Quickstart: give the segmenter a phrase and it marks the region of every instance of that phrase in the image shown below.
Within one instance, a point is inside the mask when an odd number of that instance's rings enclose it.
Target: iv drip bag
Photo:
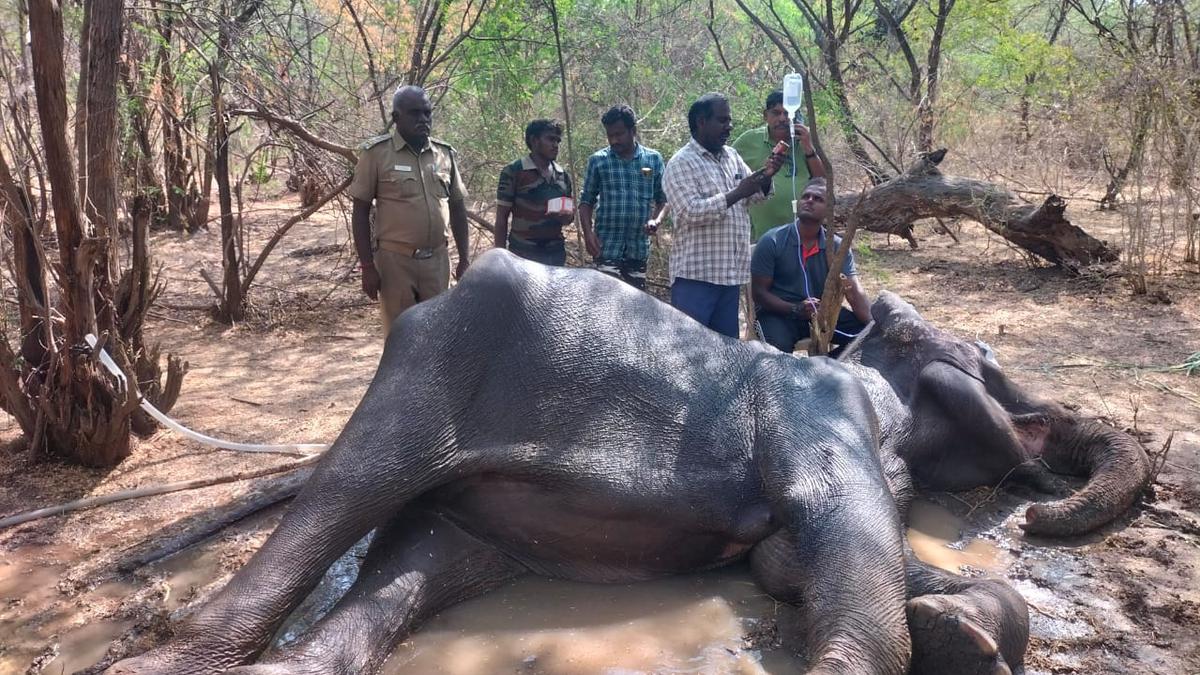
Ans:
[[[794,118],[796,111],[800,110],[803,105],[803,76],[798,73],[790,73],[785,76],[783,82],[783,106],[789,113]]]

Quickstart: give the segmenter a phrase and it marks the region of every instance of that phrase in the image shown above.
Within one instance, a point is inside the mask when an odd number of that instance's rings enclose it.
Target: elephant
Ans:
[[[917,561],[904,539],[904,517],[916,483],[939,489],[960,489],[1015,478],[1045,486],[1051,471],[1089,476],[1079,493],[1029,508],[1024,526],[1030,533],[1072,534],[1098,527],[1130,507],[1147,480],[1148,461],[1133,438],[1024,393],[975,347],[931,326],[903,299],[886,292],[872,305],[873,325],[843,360],[793,357],[761,343],[736,341],[713,332],[657,299],[595,271],[544,267],[496,249],[481,256],[453,289],[406,311],[394,322],[368,391],[272,535],[225,587],[190,616],[166,645],[111,666],[108,673],[371,673],[409,632],[440,609],[529,574],[593,582],[629,582],[747,562],[755,581],[772,597],[800,608],[791,643],[800,646],[810,673],[1019,672],[1028,639],[1028,610],[1022,596],[1000,579],[960,577]],[[294,645],[265,653],[277,628],[343,552],[374,528],[376,532],[356,582],[336,606]]]

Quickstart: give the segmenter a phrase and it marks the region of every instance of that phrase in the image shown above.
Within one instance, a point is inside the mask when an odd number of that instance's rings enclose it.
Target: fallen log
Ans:
[[[922,156],[902,174],[873,188],[862,195],[851,193],[837,196],[835,218],[841,228],[851,212],[861,207],[861,226],[864,230],[898,235],[906,239],[913,248],[918,248],[913,228],[916,221],[928,218],[964,218],[973,220],[1031,254],[1074,273],[1094,264],[1117,261],[1119,250],[1069,222],[1065,217],[1066,202],[1058,195],[1049,195],[1040,206],[1026,202],[1004,186],[974,179],[945,175],[937,168],[947,153],[946,148]]]
[[[312,469],[302,469],[283,476],[260,480],[244,494],[222,506],[202,512],[173,523],[152,539],[143,541],[128,548],[112,565],[117,572],[128,572],[154,562],[185,549],[207,538],[240,520],[295,496],[307,481]]]
[[[200,488],[225,483],[239,481],[292,470],[315,463],[320,459],[320,455],[312,455],[301,460],[284,465],[242,472],[225,476],[197,479],[124,490],[109,494],[81,499],[57,505],[16,514],[0,520],[0,529],[6,528],[47,517],[88,509],[125,500],[165,494],[173,492]]]

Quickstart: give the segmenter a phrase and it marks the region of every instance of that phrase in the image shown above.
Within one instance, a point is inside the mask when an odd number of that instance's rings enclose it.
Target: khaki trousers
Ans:
[[[380,298],[381,317],[384,323],[385,337],[397,317],[405,310],[419,302],[425,301],[448,289],[450,274],[450,263],[447,247],[442,247],[429,258],[418,259],[402,253],[379,249],[374,252],[374,263],[381,279]]]

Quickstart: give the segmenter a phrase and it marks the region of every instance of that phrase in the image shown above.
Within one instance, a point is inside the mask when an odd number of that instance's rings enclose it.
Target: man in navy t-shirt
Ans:
[[[814,178],[808,183],[799,199],[796,222],[771,229],[760,238],[754,250],[751,267],[753,293],[762,335],[766,342],[786,353],[792,353],[796,341],[809,337],[811,318],[819,308],[829,267],[826,245],[826,234],[822,225],[826,208],[826,184],[824,178]],[[849,343],[865,326],[870,319],[869,302],[858,277],[852,250],[846,256],[841,273],[844,295],[850,306],[841,308],[832,343],[839,346]],[[841,238],[833,235],[833,253],[841,246]]]

